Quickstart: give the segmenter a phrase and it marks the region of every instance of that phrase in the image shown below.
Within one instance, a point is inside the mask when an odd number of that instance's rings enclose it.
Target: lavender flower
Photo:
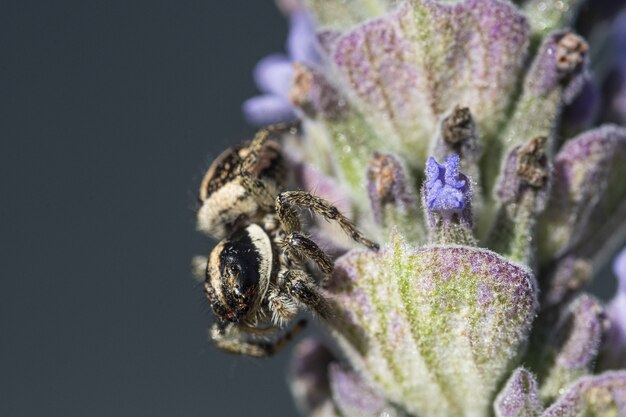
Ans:
[[[444,164],[439,164],[432,156],[427,160],[425,172],[426,176],[422,192],[426,214],[430,230],[430,240],[434,243],[461,243],[470,245],[474,243],[471,231],[472,225],[471,190],[468,177],[459,172],[460,159],[458,154],[453,154],[446,158]]]
[[[459,157],[456,153],[445,159],[445,164],[439,164],[434,158],[430,157],[426,164],[426,178],[424,192],[426,204],[429,211],[437,212],[445,218],[449,219],[454,215],[459,215],[467,205],[470,198],[468,194],[469,190],[468,181],[460,179],[459,166]]]
[[[321,342],[306,341],[296,349],[289,380],[301,413],[313,416],[536,416],[626,416],[626,250],[614,264],[619,283],[618,293],[608,305],[583,291],[586,283],[593,279],[601,254],[615,250],[626,229],[626,128],[607,124],[579,132],[597,120],[625,120],[600,113],[619,112],[619,93],[606,102],[595,86],[607,85],[599,70],[592,82],[591,70],[603,65],[592,61],[593,45],[572,29],[585,0],[544,1],[540,0],[307,0],[308,9],[292,15],[288,56],[269,58],[258,65],[255,79],[266,95],[245,104],[248,118],[260,124],[298,116],[302,127],[298,139],[284,142],[301,186],[308,189],[320,184],[320,192],[339,200],[357,226],[383,245],[378,253],[352,248],[342,235],[322,223],[310,226],[317,239],[338,250],[334,273],[324,291],[333,312],[323,323],[332,336],[335,355]],[[626,75],[625,10],[611,26],[620,55],[609,63]],[[295,79],[292,61],[306,63],[297,67]]]
[[[302,7],[292,11],[289,17],[290,27],[287,43],[288,54],[272,54],[259,61],[254,70],[254,78],[258,88],[264,94],[249,99],[243,103],[243,112],[246,119],[249,123],[259,126],[276,123],[292,121],[296,118],[296,113],[289,99],[289,94],[295,73],[294,63],[314,65],[320,60],[315,48],[313,23],[309,14]]]

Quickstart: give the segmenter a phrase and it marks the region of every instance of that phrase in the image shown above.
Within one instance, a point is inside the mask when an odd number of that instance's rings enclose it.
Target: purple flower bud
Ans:
[[[620,172],[626,160],[626,130],[613,125],[606,125],[583,133],[567,141],[559,151],[554,160],[553,184],[550,198],[542,217],[540,227],[540,235],[537,241],[542,255],[547,259],[561,254],[585,240],[592,243],[588,253],[596,252],[603,242],[593,241],[590,237],[600,235],[603,231],[602,226],[609,224],[610,217],[617,209],[616,205],[626,196],[626,189],[624,185],[623,176]],[[616,227],[613,225],[610,232]]]
[[[551,151],[556,126],[564,104],[570,103],[578,94],[584,83],[587,63],[587,43],[580,37],[570,32],[559,32],[547,36],[534,58],[532,65],[526,76],[523,92],[516,105],[515,110],[504,133],[500,135],[502,140],[510,148],[521,144],[535,137],[545,137],[548,141],[547,149]]]
[[[466,176],[459,172],[459,164],[460,160],[458,154],[454,154],[445,159],[444,164],[439,164],[432,156],[427,160],[425,174],[426,172],[426,180],[424,184],[424,198],[427,209],[431,212],[437,213],[445,219],[449,221],[455,216],[471,225],[471,216],[467,216],[466,213],[471,204],[471,194],[469,181]]]
[[[528,76],[527,85],[530,91],[538,95],[547,95],[560,86],[564,86],[563,99],[566,103],[571,102],[578,94],[584,83],[583,75],[586,68],[586,61],[588,46],[584,39],[570,32],[552,34],[542,46]]]
[[[538,393],[538,389],[536,380],[532,373],[523,368],[518,368],[513,373],[496,399],[494,405],[497,417],[534,417],[539,416],[542,410],[542,404]]]
[[[335,359],[331,352],[319,341],[313,338],[309,338],[298,344],[294,351],[289,368],[288,378],[291,391],[299,410],[304,414],[308,414],[315,410],[324,406],[324,404],[330,401],[330,390],[328,368],[332,361]]]
[[[426,164],[426,178],[424,182],[422,193],[422,200],[429,228],[429,239],[431,243],[448,244],[455,244],[473,246],[476,242],[472,232],[471,188],[469,178],[459,171],[459,154],[453,154],[445,160],[444,164],[439,164],[433,157],[429,158]]]
[[[564,316],[555,331],[556,339],[560,339],[560,349],[555,361],[557,365],[568,369],[585,368],[590,368],[593,364],[605,325],[605,313],[600,301],[587,294],[583,294],[568,305]]]
[[[298,408],[304,415],[329,417],[337,415],[350,416],[376,416],[385,411],[393,410],[382,396],[365,382],[356,372],[346,369],[338,364],[330,351],[319,341],[313,338],[309,338],[300,343],[295,350],[291,362],[288,377],[291,391]]]
[[[337,364],[334,363],[330,365],[330,383],[334,402],[342,415],[349,416],[376,416],[382,412],[386,404],[385,399],[371,387],[362,380],[357,373],[345,370]]]
[[[604,309],[598,300],[587,294],[582,294],[566,307],[550,335],[545,353],[551,366],[546,376],[542,381],[541,387],[542,397],[550,400],[557,396],[562,389],[582,376],[591,373],[600,345],[601,340],[607,325]]]
[[[576,383],[571,385],[564,394],[540,416],[544,417],[598,416],[622,416],[626,415],[626,372],[607,372],[599,375],[581,378]]]

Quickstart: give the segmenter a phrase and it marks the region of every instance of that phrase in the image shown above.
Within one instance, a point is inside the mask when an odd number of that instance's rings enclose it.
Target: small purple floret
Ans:
[[[517,417],[533,415],[539,415],[542,410],[542,405],[537,382],[533,374],[523,368],[517,368],[514,372],[501,392],[495,402],[494,406],[496,413],[499,417]]]
[[[296,113],[289,99],[289,93],[295,73],[294,65],[295,61],[307,65],[316,65],[320,59],[315,46],[316,39],[314,26],[310,15],[305,10],[296,10],[289,16],[290,26],[287,42],[288,55],[282,54],[272,54],[260,60],[256,66],[253,74],[256,85],[263,94],[250,98],[244,102],[242,108],[246,120],[251,124],[258,126],[293,121],[296,117]]]
[[[469,188],[466,180],[462,179],[459,170],[459,164],[460,160],[458,154],[454,154],[445,159],[444,164],[440,164],[431,156],[426,163],[426,179],[425,188],[426,202],[429,210],[440,213],[444,217],[448,218],[454,214],[460,214],[466,206],[466,201],[468,197]]]
[[[290,28],[287,40],[287,51],[292,61],[308,64],[317,64],[320,60],[316,45],[316,29],[311,15],[305,10],[297,10],[289,16],[289,22]]]

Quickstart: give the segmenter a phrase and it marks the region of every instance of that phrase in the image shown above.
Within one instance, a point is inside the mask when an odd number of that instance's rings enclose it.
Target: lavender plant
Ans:
[[[598,269],[598,255],[614,248],[626,226],[626,129],[615,124],[626,122],[626,11],[597,33],[587,24],[589,39],[601,40],[591,44],[571,28],[580,9],[599,22],[598,7],[622,7],[616,2],[525,0],[309,0],[305,3],[281,1],[291,20],[288,55],[266,58],[254,73],[265,95],[249,100],[243,107],[248,119],[258,125],[299,118],[303,134],[285,138],[285,148],[301,186],[337,203],[356,224],[384,246],[378,253],[357,248],[330,225],[320,221],[311,232],[341,255],[325,293],[335,312],[325,323],[335,343],[331,346],[309,339],[297,346],[289,376],[292,393],[303,414],[313,416],[626,416],[626,255],[626,251],[616,260],[615,273],[619,278],[618,295],[607,305],[583,290]]]

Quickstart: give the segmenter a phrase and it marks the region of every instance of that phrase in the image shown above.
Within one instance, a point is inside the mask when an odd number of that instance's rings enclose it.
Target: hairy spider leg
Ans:
[[[330,221],[335,221],[347,235],[357,242],[375,251],[379,250],[379,245],[364,237],[362,233],[355,227],[349,219],[345,216],[332,204],[326,200],[303,191],[287,191],[279,194],[275,201],[276,211],[283,228],[288,233],[299,232],[300,222],[293,207],[297,206],[308,209]]]
[[[303,330],[306,325],[305,320],[300,320],[292,327],[284,333],[273,340],[268,341],[252,340],[243,340],[248,328],[240,326],[234,323],[229,323],[224,329],[217,323],[212,326],[210,336],[219,348],[230,353],[239,354],[256,357],[265,357],[273,355],[280,350],[294,337]]]
[[[271,135],[287,131],[297,125],[293,124],[281,124],[279,125],[273,125],[258,131],[255,135],[247,149],[248,153],[240,163],[238,172],[241,185],[252,195],[260,206],[267,212],[271,212],[274,207],[274,196],[266,183],[253,174],[258,165],[265,146]]]
[[[256,134],[248,148],[248,153],[240,164],[239,169],[239,173],[241,184],[255,199],[260,206],[266,211],[270,212],[273,208],[273,196],[268,186],[260,179],[252,174],[258,163],[264,146],[271,133],[266,129],[262,129]]]
[[[313,260],[318,266],[324,275],[322,285],[326,286],[329,277],[332,273],[334,266],[332,259],[312,240],[297,232],[292,232],[287,235],[283,242],[284,249],[292,255],[302,260],[307,259]]]
[[[279,285],[286,290],[287,293],[306,306],[322,318],[327,320],[333,317],[333,310],[328,300],[321,294],[310,275],[304,271],[300,270],[286,270],[281,273],[279,279]]]

